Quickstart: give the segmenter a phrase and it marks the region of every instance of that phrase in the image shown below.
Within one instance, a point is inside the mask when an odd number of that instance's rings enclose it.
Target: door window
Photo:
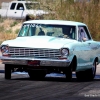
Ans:
[[[16,3],[12,3],[12,4],[10,8],[12,10],[14,10],[16,5]]]
[[[79,26],[78,29],[78,37],[79,41],[82,41],[83,38],[86,38],[86,40],[90,40],[91,38],[89,34],[88,30],[86,26]]]
[[[18,3],[17,8],[17,10],[24,10],[24,7],[22,3]]]

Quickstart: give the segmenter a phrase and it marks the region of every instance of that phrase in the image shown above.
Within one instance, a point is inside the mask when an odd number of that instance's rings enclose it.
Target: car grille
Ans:
[[[60,56],[61,58],[60,51],[59,49],[52,49],[38,48],[29,48],[15,47],[9,47],[9,55],[12,57],[28,57],[41,58],[47,58],[58,59]]]

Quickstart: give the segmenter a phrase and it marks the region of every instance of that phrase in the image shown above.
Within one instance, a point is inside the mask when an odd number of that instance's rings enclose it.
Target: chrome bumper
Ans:
[[[40,61],[39,66],[49,66],[53,67],[51,66],[60,67],[66,67],[70,65],[70,61],[68,60],[62,60],[48,59],[42,59],[32,58],[24,57],[26,58],[22,57],[18,58],[13,57],[15,58],[7,57],[1,57],[3,56],[0,57],[2,64],[9,64],[22,65],[29,65],[28,62],[31,61],[39,61],[39,63]],[[34,65],[33,63],[33,66],[36,66],[36,64]]]

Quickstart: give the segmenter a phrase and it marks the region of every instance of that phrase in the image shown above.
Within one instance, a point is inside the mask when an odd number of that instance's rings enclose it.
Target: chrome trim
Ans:
[[[59,59],[60,56],[61,58],[60,49],[54,49],[40,48],[32,48],[18,47],[9,47],[9,55],[12,57],[28,57],[41,58],[46,58]]]
[[[39,60],[40,62],[40,66],[49,66],[53,67],[51,66],[60,67],[65,67],[69,66],[70,62],[69,60],[61,60],[47,59],[39,59],[33,58],[29,58],[23,57],[25,58],[21,57],[20,58],[16,57],[18,58],[12,57],[14,58],[9,57],[5,57],[1,56],[0,58],[2,62],[2,64],[13,64],[17,65],[15,64],[22,65],[28,65],[28,61],[32,61]]]

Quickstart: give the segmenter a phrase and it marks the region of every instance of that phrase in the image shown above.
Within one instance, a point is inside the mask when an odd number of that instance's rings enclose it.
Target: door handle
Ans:
[[[16,11],[15,13],[17,13]]]
[[[87,43],[90,45],[92,43]]]

